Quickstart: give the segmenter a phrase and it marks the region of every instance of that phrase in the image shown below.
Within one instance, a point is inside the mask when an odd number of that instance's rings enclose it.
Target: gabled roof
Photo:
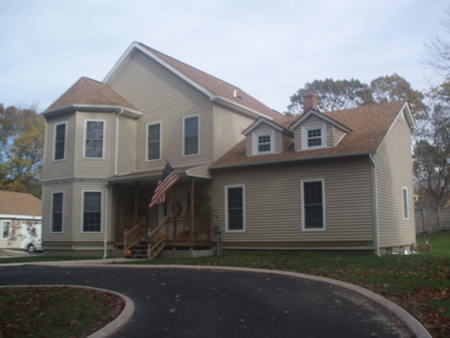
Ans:
[[[245,136],[246,136],[262,124],[265,124],[289,136],[293,137],[293,132],[282,125],[274,121],[269,120],[263,117],[261,117],[253,123],[241,133]]]
[[[6,191],[0,191],[0,215],[18,215],[39,217],[42,216],[42,204],[41,200],[30,194],[26,193],[22,193]]]
[[[140,42],[133,42],[118,62],[108,74],[103,81],[107,83],[126,60],[129,55],[136,50],[139,50],[159,63],[173,73],[189,83],[196,88],[208,96],[211,100],[222,104],[229,105],[236,108],[245,108],[249,110],[272,119],[283,115],[271,109],[241,89],[235,86],[187,64],[160,52]]]
[[[336,147],[301,151],[296,151],[293,144],[282,153],[254,156],[246,156],[246,140],[242,141],[216,161],[213,164],[210,169],[215,169],[251,165],[274,163],[286,161],[295,161],[337,157],[374,154],[383,141],[388,132],[399,114],[405,112],[411,129],[415,126],[409,122],[410,109],[407,102],[403,101],[401,102],[386,103],[364,106],[357,108],[324,113],[328,117],[345,126],[348,126],[351,130]],[[293,117],[286,117],[278,120],[280,124],[285,125],[293,122]]]
[[[43,115],[51,115],[49,113],[63,109],[67,107],[71,107],[75,106],[82,107],[91,107],[95,106],[102,107],[108,107],[115,106],[124,108],[136,112],[136,108],[132,105],[109,86],[98,81],[86,77],[82,77],[50,106]]]
[[[318,118],[331,124],[337,128],[347,133],[351,131],[348,127],[338,121],[337,121],[331,117],[325,114],[320,113],[320,112],[313,109],[309,109],[306,113],[302,114],[298,119],[291,124],[290,129],[294,129],[298,127],[303,122],[313,115]]]

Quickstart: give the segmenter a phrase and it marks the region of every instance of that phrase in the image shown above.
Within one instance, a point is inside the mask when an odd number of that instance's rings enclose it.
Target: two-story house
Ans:
[[[134,245],[147,237],[155,253],[165,246],[176,248],[211,247],[215,241],[214,225],[220,225],[224,249],[351,249],[377,252],[408,247],[415,241],[413,198],[410,134],[415,125],[407,102],[389,103],[325,113],[317,111],[317,97],[312,93],[305,97],[305,114],[289,118],[269,108],[239,88],[135,41],[126,51],[102,82],[82,78],[43,113],[46,119],[46,139],[43,181],[43,227],[44,249],[46,253],[68,253],[76,255],[114,254],[114,248],[138,250]],[[168,194],[166,202],[148,210],[151,197],[167,160],[181,178]]]

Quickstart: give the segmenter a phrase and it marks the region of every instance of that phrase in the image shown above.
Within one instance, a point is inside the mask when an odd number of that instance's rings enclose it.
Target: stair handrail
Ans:
[[[169,224],[169,218],[166,218],[165,220],[149,233],[149,240],[147,252],[149,258],[153,258],[152,255],[153,251],[157,249],[159,245],[163,242],[165,242],[165,238],[160,238],[156,237],[154,240],[154,236],[159,234],[159,233],[161,229]]]
[[[126,256],[128,250],[135,245],[140,242],[143,237],[145,237],[146,231],[146,219],[144,216],[131,230],[124,229],[124,253]]]

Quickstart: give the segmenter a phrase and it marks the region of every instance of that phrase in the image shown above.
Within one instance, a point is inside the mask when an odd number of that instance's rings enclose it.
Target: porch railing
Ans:
[[[194,231],[192,235],[191,230],[191,220],[190,216],[185,216],[183,217],[167,217],[165,228],[160,230],[160,234],[162,234],[167,241],[209,241],[211,233],[210,226],[211,221],[209,217],[195,217],[194,222]]]
[[[146,217],[142,217],[134,227],[129,230],[128,231],[125,227],[124,234],[124,255],[126,255],[128,250],[138,243],[142,240],[146,238]]]

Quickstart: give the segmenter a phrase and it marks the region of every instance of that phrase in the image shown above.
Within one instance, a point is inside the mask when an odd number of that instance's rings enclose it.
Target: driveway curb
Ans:
[[[135,305],[133,301],[128,297],[124,295],[117,292],[111,290],[94,287],[85,286],[77,285],[9,285],[7,286],[0,286],[0,288],[13,287],[67,287],[74,288],[87,289],[94,290],[115,295],[123,299],[125,303],[124,307],[120,314],[112,321],[102,328],[88,336],[88,338],[92,338],[109,337],[116,333],[124,327],[131,319],[134,313],[135,309]]]

